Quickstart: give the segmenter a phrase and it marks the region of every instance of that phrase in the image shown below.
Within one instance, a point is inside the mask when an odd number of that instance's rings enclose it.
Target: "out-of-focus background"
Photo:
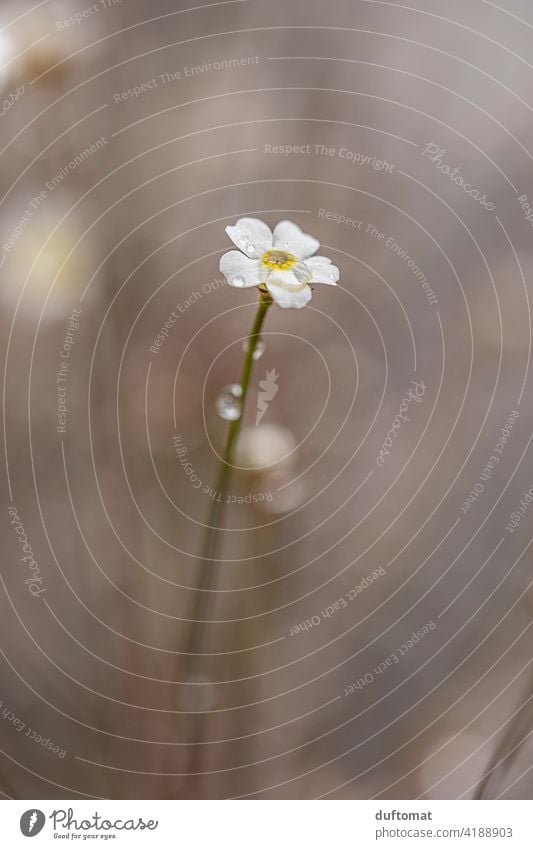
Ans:
[[[196,4],[132,0],[4,2],[0,8],[1,128],[0,278],[3,405],[0,732],[0,790],[5,798],[468,798],[491,769],[484,795],[527,799],[532,790],[528,744],[532,615],[530,530],[533,506],[531,339],[533,15],[526,0],[399,4],[380,0],[251,0]],[[218,553],[206,597],[205,650],[192,659],[187,654],[205,527],[227,423],[216,411],[219,392],[239,378],[243,341],[253,320],[257,291],[226,286],[218,269],[220,255],[232,246],[223,229],[243,216],[296,221],[342,271],[339,287],[316,287],[310,305],[301,311],[271,308],[263,334],[264,352],[255,367]],[[277,393],[257,425],[260,385],[274,369]]]

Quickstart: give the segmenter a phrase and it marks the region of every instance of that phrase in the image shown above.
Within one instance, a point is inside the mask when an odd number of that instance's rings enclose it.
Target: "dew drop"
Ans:
[[[298,261],[294,265],[291,269],[295,276],[298,282],[307,284],[311,281],[312,277],[312,271],[305,263]]]
[[[233,286],[241,288],[245,286],[245,279],[241,276],[237,275],[232,278],[232,284]]]
[[[203,712],[212,710],[217,705],[217,699],[215,687],[205,678],[201,676],[196,676],[190,678],[184,682],[182,694],[180,700],[180,705],[183,710],[190,712]]]
[[[248,243],[246,246],[246,252],[250,254],[255,254],[256,248],[254,244],[252,243]]]
[[[255,348],[253,355],[253,360],[255,361],[259,360],[265,351],[266,345],[261,336],[257,340]],[[249,349],[249,340],[250,339],[246,338],[243,343],[243,352],[247,353]]]
[[[232,384],[225,387],[218,396],[216,402],[216,407],[218,415],[222,418],[228,421],[234,421],[240,418],[242,411],[242,404],[241,400],[242,392],[242,387],[238,384]]]

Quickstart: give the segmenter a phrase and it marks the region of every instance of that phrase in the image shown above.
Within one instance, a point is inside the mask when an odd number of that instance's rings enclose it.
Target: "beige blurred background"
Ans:
[[[484,794],[527,799],[532,790],[528,671],[531,660],[530,527],[531,450],[530,301],[532,259],[531,94],[533,19],[527,2],[415,3],[279,0],[199,4],[162,2],[3,2],[0,11],[2,87],[0,330],[4,368],[4,423],[0,694],[0,789],[6,798],[467,798],[501,757]],[[223,229],[242,216],[293,220],[317,238],[342,273],[339,287],[318,287],[305,311],[270,309],[245,416],[239,471],[233,476],[210,592],[206,653],[185,663],[205,523],[227,424],[216,414],[217,393],[239,378],[243,339],[253,320],[256,291],[231,289],[220,278],[219,257],[232,246]],[[259,382],[274,368],[279,392],[256,427]],[[407,395],[408,409],[382,464],[376,461]],[[201,756],[191,769],[192,738],[201,727]],[[158,347],[154,342],[174,310],[179,314]]]

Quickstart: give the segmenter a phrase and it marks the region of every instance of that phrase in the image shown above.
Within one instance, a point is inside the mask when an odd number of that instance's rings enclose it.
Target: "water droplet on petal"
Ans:
[[[312,271],[305,263],[298,261],[292,266],[291,270],[294,274],[298,282],[307,284],[311,281],[312,277]]]
[[[330,270],[328,273],[329,278],[333,281],[336,281],[337,277],[337,273],[336,270]]]
[[[205,678],[201,676],[195,676],[184,682],[180,703],[182,710],[190,712],[203,712],[213,710],[217,703],[217,699],[215,687]]]
[[[246,246],[246,252],[250,254],[255,254],[255,249],[256,251],[255,245],[251,243],[248,243]]]
[[[258,337],[253,355],[253,360],[255,361],[259,360],[265,351],[266,345],[262,337]],[[247,353],[249,349],[249,340],[250,339],[246,338],[243,343],[243,352]]]
[[[242,404],[241,400],[242,392],[242,387],[238,384],[232,384],[225,387],[218,396],[216,402],[216,407],[218,415],[222,418],[228,421],[234,421],[240,418],[242,411]]]
[[[241,276],[237,275],[232,278],[232,284],[233,286],[241,288],[245,286],[245,279]]]

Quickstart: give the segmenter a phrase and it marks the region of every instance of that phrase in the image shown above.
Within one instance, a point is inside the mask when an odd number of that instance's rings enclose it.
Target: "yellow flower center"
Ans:
[[[298,258],[289,253],[277,250],[269,250],[263,254],[261,263],[272,270],[289,270],[298,262]]]

